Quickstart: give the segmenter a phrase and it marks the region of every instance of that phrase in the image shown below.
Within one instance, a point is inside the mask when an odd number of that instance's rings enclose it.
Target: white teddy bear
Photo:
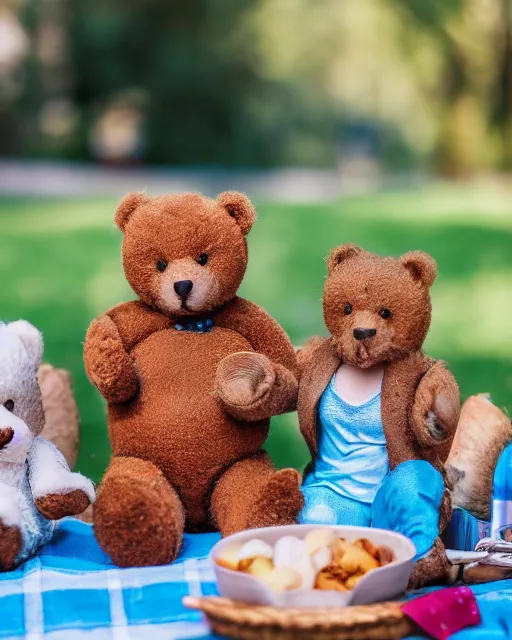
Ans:
[[[45,420],[37,374],[43,351],[43,341],[40,332],[28,322],[18,321],[6,325],[0,322],[0,570],[10,570],[31,556],[51,538],[56,526],[54,521],[66,516],[81,513],[94,501],[95,495],[92,482],[80,474],[71,472],[62,454],[50,443],[37,435],[43,430]]]

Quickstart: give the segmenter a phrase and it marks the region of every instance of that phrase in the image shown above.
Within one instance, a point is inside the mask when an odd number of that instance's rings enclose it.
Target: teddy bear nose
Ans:
[[[181,280],[183,281],[178,281],[174,283],[174,289],[177,295],[181,298],[186,298],[190,293],[193,287],[193,282],[190,280]]]
[[[376,335],[376,329],[356,328],[352,331],[354,336],[357,340],[365,340],[371,338]]]
[[[0,428],[0,450],[9,443],[13,439],[14,433],[13,429],[8,427],[9,428]]]

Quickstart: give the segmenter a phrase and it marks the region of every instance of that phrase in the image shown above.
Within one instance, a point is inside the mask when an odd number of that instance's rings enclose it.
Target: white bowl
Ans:
[[[366,604],[392,599],[406,590],[413,566],[413,559],[417,551],[412,541],[401,534],[381,529],[353,526],[307,525],[291,525],[248,530],[230,536],[218,542],[211,550],[210,559],[213,564],[219,592],[224,597],[252,604],[302,608],[333,607]],[[257,538],[273,545],[283,536],[293,536],[303,539],[311,529],[327,528],[334,530],[339,536],[351,541],[361,538],[366,538],[376,545],[384,545],[390,547],[395,553],[396,561],[371,571],[365,575],[352,591],[343,592],[323,590],[299,589],[276,593],[258,579],[246,573],[230,570],[218,565],[215,560],[223,551],[234,543],[244,542]]]

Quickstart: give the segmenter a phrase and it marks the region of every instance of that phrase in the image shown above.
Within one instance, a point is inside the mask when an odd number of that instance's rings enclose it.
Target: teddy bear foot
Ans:
[[[14,563],[21,550],[22,544],[22,537],[20,529],[15,526],[6,526],[0,519],[0,571],[7,571],[14,568]]]
[[[439,537],[435,542],[429,554],[416,562],[413,569],[409,583],[408,589],[417,589],[430,584],[443,584],[446,580],[449,571],[450,565],[446,555],[445,547]]]
[[[35,504],[40,513],[50,520],[58,520],[68,516],[74,516],[82,513],[86,510],[90,503],[89,498],[83,490],[75,490],[65,494],[49,494],[36,499]]]
[[[121,567],[152,566],[165,564],[174,561],[180,549],[184,527],[184,511],[180,500],[173,488],[167,482],[160,471],[151,463],[133,458],[117,458],[112,462],[100,487],[93,511],[93,522],[94,532],[99,544],[117,566]]]
[[[300,489],[301,485],[301,474],[293,469],[283,469],[275,472],[261,489],[260,494],[249,516],[246,528],[259,528],[280,525],[296,524],[298,516],[304,505],[303,497]]]

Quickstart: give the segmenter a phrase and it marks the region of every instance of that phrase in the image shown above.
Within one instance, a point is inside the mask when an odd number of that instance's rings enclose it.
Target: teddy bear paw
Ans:
[[[113,321],[106,315],[93,321],[88,330],[84,350],[84,359],[87,373],[90,379],[107,401],[114,403],[123,403],[133,398],[138,391],[139,383],[134,362],[125,349],[117,328]]]
[[[300,473],[293,469],[282,469],[273,474],[262,489],[250,515],[246,528],[258,528],[272,526],[295,524],[299,514],[304,505],[304,499],[300,488],[302,480]]]
[[[215,388],[217,395],[228,412],[234,414],[241,419],[245,419],[244,411],[250,408],[263,398],[272,386],[275,380],[275,374],[272,364],[267,357],[261,354],[250,352],[239,352],[226,357],[220,362],[217,371]]]
[[[90,499],[84,491],[80,490],[76,490],[63,494],[50,494],[40,497],[35,500],[36,507],[43,516],[50,520],[58,520],[68,516],[74,516],[84,512],[90,504]]]
[[[9,526],[3,523],[0,518],[0,571],[7,571],[14,568],[14,563],[21,550],[22,544],[22,537],[20,529],[15,526]]]
[[[460,400],[458,387],[451,373],[445,368],[443,363],[437,362],[423,377],[418,387],[412,411],[412,418],[417,438],[421,445],[425,447],[431,447],[443,443],[454,434],[458,422],[460,411]]]

